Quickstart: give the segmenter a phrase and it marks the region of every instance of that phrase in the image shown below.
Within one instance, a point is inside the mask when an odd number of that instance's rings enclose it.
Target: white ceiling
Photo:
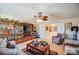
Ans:
[[[5,4],[7,3],[0,3],[0,15],[4,15],[11,16],[14,18],[19,19],[32,19],[32,16],[35,15],[40,11],[47,15],[48,15],[49,18],[56,19],[63,19],[67,18],[78,17],[79,15],[79,4],[75,3],[70,4],[72,3],[67,4],[69,3],[48,3],[50,4],[46,3],[41,4],[43,3],[13,3],[15,4],[11,3],[13,4],[9,3]]]

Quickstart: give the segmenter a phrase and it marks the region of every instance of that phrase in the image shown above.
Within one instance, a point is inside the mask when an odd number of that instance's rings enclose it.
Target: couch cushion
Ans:
[[[0,44],[2,44],[3,40],[3,38],[0,38]]]
[[[0,48],[0,55],[16,55],[17,53],[17,49],[13,49],[5,48]]]
[[[6,48],[7,46],[7,38],[3,38],[5,39],[1,38],[0,41],[0,48]]]
[[[16,44],[14,40],[10,40],[12,41],[8,41],[8,43],[7,47],[10,48],[15,48],[16,46]]]
[[[76,47],[67,46],[66,44],[65,48],[65,52],[64,50],[65,55],[69,54],[73,54],[74,55],[78,54],[76,50],[78,50],[79,52],[79,47],[74,48]]]
[[[77,40],[69,39],[65,39],[64,43],[69,43],[79,45],[79,42]]]

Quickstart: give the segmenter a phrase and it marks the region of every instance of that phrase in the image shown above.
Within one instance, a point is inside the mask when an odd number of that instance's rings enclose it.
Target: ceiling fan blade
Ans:
[[[48,16],[42,16],[41,19],[47,21],[48,20]]]

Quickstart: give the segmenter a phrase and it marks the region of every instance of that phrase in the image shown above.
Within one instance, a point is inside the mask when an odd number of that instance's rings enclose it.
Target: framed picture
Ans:
[[[45,29],[46,29],[47,32],[48,30],[48,26],[47,25]]]
[[[67,29],[71,29],[72,25],[72,22],[67,22],[69,23],[65,23],[66,30]]]
[[[49,26],[49,32],[57,31],[57,25],[52,25],[54,26]]]
[[[52,26],[49,26],[49,32],[52,32]]]

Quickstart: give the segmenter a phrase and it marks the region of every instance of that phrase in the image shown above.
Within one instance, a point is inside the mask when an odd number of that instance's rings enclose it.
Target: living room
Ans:
[[[64,4],[60,3],[29,3],[0,3],[0,55],[75,55],[75,54],[79,55],[79,28],[78,30],[79,26],[79,4],[77,3],[70,3],[72,4],[68,3]]]

